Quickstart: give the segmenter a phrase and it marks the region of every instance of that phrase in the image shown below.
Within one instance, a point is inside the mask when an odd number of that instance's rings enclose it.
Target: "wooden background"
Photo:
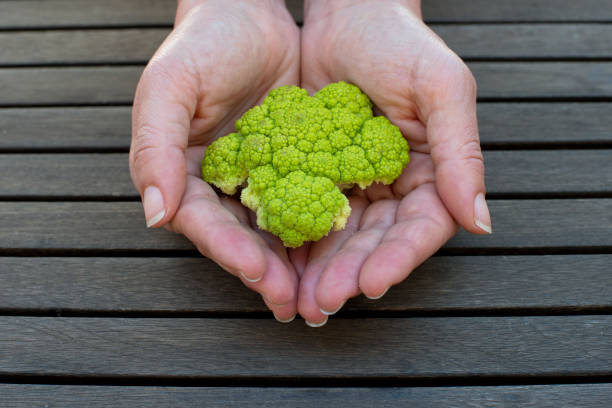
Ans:
[[[471,66],[479,88],[478,115],[495,234],[488,237],[460,234],[380,301],[354,299],[322,329],[310,329],[299,319],[286,326],[275,322],[259,297],[194,250],[184,238],[162,231],[146,231],[140,202],[129,178],[127,158],[130,135],[130,107],[135,85],[146,62],[172,27],[174,0],[0,0],[0,406],[224,407],[349,406],[356,407],[437,406],[612,406],[612,23],[612,5],[609,0],[464,0],[424,0],[424,19]],[[297,21],[301,21],[301,2],[287,1]]]

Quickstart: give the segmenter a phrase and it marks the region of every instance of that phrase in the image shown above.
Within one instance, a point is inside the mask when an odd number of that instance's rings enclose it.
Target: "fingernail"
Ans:
[[[247,281],[251,283],[255,283],[260,281],[263,277],[263,275],[259,276],[260,277],[254,278],[252,279],[247,277],[244,273],[240,272],[239,272],[241,277]]]
[[[320,312],[326,315],[332,315],[338,312],[344,305],[346,301],[343,301],[340,305],[336,310],[329,312],[331,311],[325,311],[324,309],[320,309]]]
[[[491,222],[490,215],[486,201],[483,193],[479,193],[476,197],[474,203],[474,219],[475,225],[483,230],[489,234],[493,233],[492,232]]]
[[[320,327],[326,324],[328,320],[326,317],[325,320],[319,323],[316,323],[310,322],[306,320],[305,323],[310,327],[311,327],[315,328]]]
[[[148,186],[145,190],[143,196],[143,203],[145,214],[147,229],[155,225],[164,217],[166,212],[164,206],[163,197],[160,190],[154,186]]]
[[[372,297],[365,295],[368,299],[373,300],[377,300],[381,298],[386,294],[389,289],[390,288],[386,288],[380,295]]]
[[[289,318],[284,320],[277,317],[276,314],[273,313],[274,316],[277,321],[281,323],[289,323],[293,321],[295,319],[296,315],[294,315]]]

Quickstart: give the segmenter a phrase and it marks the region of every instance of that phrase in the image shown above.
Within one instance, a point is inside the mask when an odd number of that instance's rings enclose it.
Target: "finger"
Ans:
[[[349,202],[351,209],[351,214],[344,230],[331,232],[328,236],[312,244],[306,269],[300,281],[298,297],[298,310],[301,316],[305,319],[307,324],[313,327],[317,327],[326,323],[328,316],[321,312],[321,308],[315,298],[315,292],[318,281],[330,258],[341,248],[342,244],[354,234],[358,230],[360,220],[364,210],[368,203],[366,199],[362,197],[350,197]]]
[[[174,230],[183,234],[206,256],[211,258],[230,273],[254,282],[261,280],[266,270],[266,257],[263,251],[261,242],[258,242],[253,231],[240,224],[237,218],[224,208],[212,188],[199,178],[189,176],[185,194],[182,201],[181,207],[171,223]]]
[[[410,154],[410,161],[401,174],[391,186],[393,192],[396,197],[404,197],[412,191],[423,184],[435,182],[434,168],[432,160],[429,154],[420,153],[412,151]]]
[[[359,275],[362,265],[370,254],[377,247],[388,228],[393,225],[399,200],[382,200],[369,205],[362,216],[359,231],[352,235],[330,259],[320,276],[315,292],[315,299],[322,313],[328,315],[336,313],[349,298],[360,294],[359,283]]]
[[[154,59],[144,71],[137,88],[135,96],[132,117],[132,139],[129,158],[131,177],[142,198],[147,226],[156,227],[166,224],[175,214],[185,189],[186,177],[186,169],[185,150],[187,146],[191,120],[197,103],[197,98],[192,90],[197,89],[188,75],[175,69],[165,66],[163,62]]]
[[[309,252],[311,246],[311,242],[305,242],[303,245],[297,248],[293,248],[289,249],[289,257],[297,272],[299,277],[303,276],[307,264]]]
[[[396,223],[388,229],[379,245],[366,260],[361,269],[359,280],[359,286],[362,292],[369,298],[376,299],[385,294],[389,287],[404,280],[415,268],[434,253],[449,239],[455,234],[457,226],[445,207],[438,197],[435,187],[430,183],[417,188],[408,196],[403,199],[397,210]]]
[[[286,320],[297,312],[297,295],[298,280],[293,278],[296,276],[295,271],[290,268],[269,248],[263,248],[267,266],[267,269],[262,279],[256,282],[250,282],[242,278],[244,284],[249,288],[261,294],[268,307],[274,312],[276,316],[282,320]]]
[[[435,169],[436,186],[442,200],[457,222],[467,230],[474,233],[491,233],[491,218],[485,201],[484,164],[479,142],[476,109],[476,83],[468,68],[457,57],[435,85],[437,92],[430,92],[424,100],[425,106],[421,108],[425,115],[428,142]]]
[[[295,303],[297,292],[298,281],[296,272],[288,258],[286,249],[278,238],[264,231],[258,229],[253,233],[254,213],[248,210],[236,200],[223,195],[219,200],[220,204],[238,220],[242,226],[248,230],[263,252],[267,267],[262,279],[257,280],[249,279],[244,276],[239,276],[245,286],[261,294],[268,304],[274,306],[273,312],[282,306],[282,310],[278,310],[280,318],[284,320],[288,318],[287,313],[296,313]],[[287,307],[293,304],[293,308]]]
[[[297,297],[289,303],[285,305],[277,305],[269,301],[264,297],[262,296],[263,300],[266,305],[272,312],[274,317],[278,322],[283,323],[289,323],[294,320],[297,314]]]
[[[247,285],[261,294],[266,302],[278,307],[296,303],[298,286],[299,282],[297,273],[288,256],[287,249],[279,238],[268,232],[258,228],[256,222],[256,217],[254,213],[242,207],[247,214],[250,227],[254,229],[259,240],[262,244],[267,261],[268,267],[263,279],[259,282],[255,283],[250,283]],[[294,308],[290,310],[295,314],[297,310]],[[286,308],[283,312],[287,312]],[[285,316],[283,319],[289,318]]]

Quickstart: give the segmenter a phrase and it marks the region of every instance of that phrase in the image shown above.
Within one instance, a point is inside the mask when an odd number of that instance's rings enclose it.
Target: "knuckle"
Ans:
[[[484,160],[482,152],[478,140],[469,140],[462,144],[459,151],[459,156],[463,162],[478,173],[480,174],[484,174]]]
[[[130,165],[136,169],[141,168],[154,156],[155,151],[161,149],[159,137],[155,136],[159,133],[154,128],[148,125],[141,125],[135,132],[133,136],[131,149],[129,154],[130,160]]]

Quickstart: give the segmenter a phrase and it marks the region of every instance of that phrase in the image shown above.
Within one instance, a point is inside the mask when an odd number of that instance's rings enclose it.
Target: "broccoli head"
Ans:
[[[357,184],[362,190],[374,182],[390,184],[398,177],[409,160],[409,147],[399,129],[382,116],[373,117],[371,100],[357,87],[343,82],[328,85],[310,97],[305,90],[295,86],[284,86],[272,90],[262,103],[246,112],[235,124],[236,132],[220,138],[209,146],[202,162],[202,174],[204,180],[215,185],[227,194],[235,194],[238,188],[247,182],[246,188],[242,189],[241,200],[244,205],[256,212],[258,226],[280,237],[287,247],[298,247],[305,241],[316,241],[328,234],[332,227],[336,230],[343,229],[350,214],[349,202],[340,189]]]

